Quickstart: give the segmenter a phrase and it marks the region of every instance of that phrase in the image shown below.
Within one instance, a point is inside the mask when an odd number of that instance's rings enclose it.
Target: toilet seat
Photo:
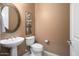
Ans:
[[[31,49],[36,52],[40,52],[43,51],[43,45],[38,43],[34,43],[36,44],[31,45]]]
[[[39,48],[43,48],[43,45],[38,43],[34,43],[36,44],[31,45],[31,47]]]

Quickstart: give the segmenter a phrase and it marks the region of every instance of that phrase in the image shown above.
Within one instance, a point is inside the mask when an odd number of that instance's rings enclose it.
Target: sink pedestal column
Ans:
[[[11,50],[11,56],[17,56],[17,47],[12,47]]]

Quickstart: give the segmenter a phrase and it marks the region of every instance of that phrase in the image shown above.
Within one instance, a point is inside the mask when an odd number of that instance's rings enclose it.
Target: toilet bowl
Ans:
[[[34,43],[36,44],[31,45],[31,55],[40,56],[42,55],[43,49],[43,45],[42,45],[38,43]]]
[[[29,36],[31,37],[26,37],[26,42],[27,46],[30,46],[31,56],[42,56],[43,49],[43,45],[38,43],[35,43],[35,36]]]

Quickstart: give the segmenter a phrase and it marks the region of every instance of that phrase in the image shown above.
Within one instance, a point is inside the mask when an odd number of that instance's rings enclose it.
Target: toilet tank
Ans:
[[[35,43],[35,36],[28,36],[30,37],[26,37],[26,45],[29,46],[30,46]]]

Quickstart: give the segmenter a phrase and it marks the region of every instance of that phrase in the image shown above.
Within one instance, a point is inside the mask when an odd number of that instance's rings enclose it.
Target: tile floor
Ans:
[[[30,52],[28,52],[23,55],[24,56],[31,56]],[[43,52],[43,56],[50,56],[48,55],[47,54]]]

